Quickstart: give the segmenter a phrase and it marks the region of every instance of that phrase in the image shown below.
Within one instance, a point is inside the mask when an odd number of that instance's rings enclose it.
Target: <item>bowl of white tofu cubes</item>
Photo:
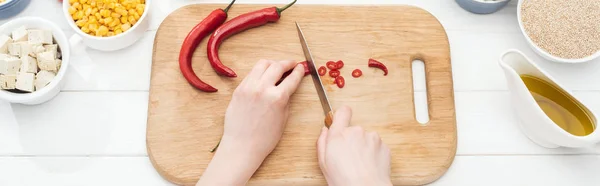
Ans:
[[[65,34],[58,26],[51,22],[41,18],[35,17],[22,17],[10,21],[0,26],[0,99],[9,102],[31,105],[40,104],[50,100],[56,96],[60,91],[64,84],[63,78],[68,68],[69,63],[70,49],[69,43]]]

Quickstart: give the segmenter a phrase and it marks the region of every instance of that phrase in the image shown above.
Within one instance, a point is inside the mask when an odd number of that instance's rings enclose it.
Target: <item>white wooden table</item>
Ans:
[[[55,99],[42,105],[28,106],[0,102],[0,185],[171,185],[157,174],[146,155],[145,140],[151,58],[154,36],[161,21],[171,12],[184,5],[196,3],[227,3],[229,0],[155,0],[151,10],[151,27],[140,41],[128,48],[115,52],[103,52],[87,49],[88,56],[73,56],[73,65],[78,64],[77,70],[71,70],[67,75],[67,83],[64,89]],[[453,1],[380,0],[302,0],[297,4],[410,4],[426,9],[439,19],[448,33],[451,49],[458,129],[458,148],[455,160],[447,173],[433,185],[600,185],[600,153],[593,149],[545,149],[530,142],[520,131],[508,100],[508,94],[504,76],[497,63],[499,55],[512,47],[521,50],[563,83],[594,110],[600,110],[600,61],[575,65],[558,64],[543,60],[530,49],[519,30],[516,13],[516,0],[500,11],[489,15],[477,15],[466,12]],[[20,16],[39,16],[55,22],[61,26],[68,36],[73,34],[62,15],[59,3],[53,0],[35,0]],[[236,3],[283,4],[288,0],[240,0]]]

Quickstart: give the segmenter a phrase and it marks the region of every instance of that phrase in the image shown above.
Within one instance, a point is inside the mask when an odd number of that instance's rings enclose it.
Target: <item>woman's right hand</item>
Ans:
[[[365,132],[364,129],[358,126],[349,126],[352,113],[350,107],[341,107],[336,112],[333,118],[333,122],[329,129],[323,127],[321,134],[317,142],[318,157],[320,167],[329,185],[336,186],[367,185],[392,185],[390,178],[390,150],[381,140],[376,132]]]

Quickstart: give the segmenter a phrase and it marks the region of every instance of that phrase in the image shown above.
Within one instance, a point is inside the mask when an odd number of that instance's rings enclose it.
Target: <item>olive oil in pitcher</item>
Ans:
[[[529,75],[521,75],[521,78],[537,103],[546,115],[556,124],[564,130],[575,136],[585,136],[591,134],[595,129],[595,121],[590,116],[590,111],[570,95],[560,88],[542,79]]]

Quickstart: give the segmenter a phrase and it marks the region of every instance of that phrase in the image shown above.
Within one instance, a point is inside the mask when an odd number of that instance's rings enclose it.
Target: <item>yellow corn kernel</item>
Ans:
[[[130,23],[126,23],[121,26],[121,30],[126,31],[130,29],[131,28],[131,24]]]
[[[104,36],[108,34],[109,31],[107,27],[105,26],[101,26],[98,28],[98,33],[99,31],[100,35]]]
[[[82,10],[85,10],[93,8],[89,5],[87,4],[86,4],[82,4]]]
[[[99,9],[98,11],[98,8],[93,8],[92,10],[92,14],[94,14],[98,13]]]
[[[82,31],[85,33],[89,33],[91,31],[86,27],[82,27],[81,30]]]
[[[104,23],[108,24],[113,22],[113,18],[111,17],[106,18],[104,19]]]
[[[98,23],[103,24],[105,24],[105,20],[104,22],[105,19],[100,19],[99,18]]]
[[[124,24],[128,22],[127,17],[124,16],[120,18],[121,23]]]
[[[128,8],[128,14],[131,15],[136,12],[134,9],[132,9]]]
[[[136,10],[138,14],[142,15],[144,11],[145,7],[146,6],[142,4],[138,4],[136,7]]]
[[[84,25],[86,22],[83,20],[79,20],[74,23],[79,27],[85,26]]]
[[[136,21],[140,19],[140,15],[136,12],[133,14],[133,18],[134,17]]]
[[[99,20],[102,18],[100,14],[101,13],[95,13],[94,15],[98,21]]]
[[[81,11],[77,11],[73,16],[74,19],[77,20],[82,19],[84,15],[85,14]]]
[[[118,28],[114,31],[116,35],[123,33],[121,29]]]
[[[98,20],[95,18],[97,17],[91,16],[88,17],[88,22],[93,23],[97,23]]]
[[[77,9],[74,7],[72,6],[68,8],[68,10],[69,14],[74,15],[72,14],[76,13]]]
[[[96,1],[91,1],[90,4],[92,7],[97,7]]]
[[[116,21],[110,22],[108,26],[112,28],[116,27],[119,22],[120,24],[119,20],[114,20]]]
[[[92,31],[96,31],[98,28],[97,24],[89,24],[88,28]]]
[[[69,4],[71,4],[71,5],[76,2],[79,2],[76,0],[69,0]]]
[[[135,16],[130,16],[129,15],[128,20],[131,25],[133,25],[138,21],[133,17]]]
[[[108,9],[114,9],[115,8],[115,4],[113,3],[108,3],[107,5]]]
[[[117,18],[117,19],[121,17],[121,14],[114,12],[111,14],[111,17],[116,18]]]
[[[92,14],[92,8],[87,8],[89,9],[84,9],[85,13],[85,16],[88,16]]]
[[[79,2],[82,4],[84,4],[88,1],[86,0],[81,0]]]
[[[115,36],[115,33],[113,32],[109,32],[108,31],[107,36]]]
[[[76,8],[77,10],[81,10],[82,8],[81,4],[78,2],[76,2],[72,4],[72,7]]]

